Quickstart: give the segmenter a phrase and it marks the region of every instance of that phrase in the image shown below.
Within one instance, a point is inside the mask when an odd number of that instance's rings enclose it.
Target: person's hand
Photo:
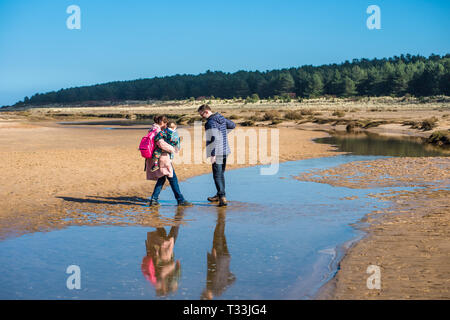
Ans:
[[[210,159],[210,160],[213,165],[216,161],[216,156],[211,156]]]

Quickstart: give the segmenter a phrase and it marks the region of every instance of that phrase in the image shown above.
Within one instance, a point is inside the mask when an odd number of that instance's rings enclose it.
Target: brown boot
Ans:
[[[225,206],[227,206],[227,201],[225,197],[219,197],[219,202],[218,206],[220,207]]]
[[[211,202],[214,202],[219,201],[219,197],[216,193],[216,195],[212,197],[208,197],[207,200]]]

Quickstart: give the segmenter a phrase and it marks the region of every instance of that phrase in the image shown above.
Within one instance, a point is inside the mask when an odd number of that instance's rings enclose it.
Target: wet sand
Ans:
[[[9,122],[0,123],[0,172],[0,238],[29,232],[50,230],[71,225],[126,224],[154,225],[161,223],[161,219],[152,214],[150,208],[142,206],[151,195],[155,182],[145,180],[144,163],[137,148],[141,137],[146,134],[146,130],[105,130],[100,127],[70,127],[59,125],[54,122]],[[285,128],[280,128],[280,161],[285,161],[336,155],[334,147],[314,143],[311,139],[327,136],[327,133]],[[212,172],[210,164],[206,162],[202,164],[174,164],[178,178],[183,180],[193,176]],[[246,164],[232,164],[226,166],[230,169],[246,166]],[[97,213],[87,216],[86,212]]]
[[[418,187],[412,190],[396,190],[370,195],[383,201],[390,201],[390,207],[386,210],[371,212],[362,222],[369,223],[369,226],[359,227],[367,232],[368,236],[353,245],[340,263],[340,268],[335,278],[324,287],[317,298],[324,299],[450,299],[450,200],[450,158],[441,157],[425,158],[410,158],[406,157],[354,162],[326,170],[309,172],[296,177],[300,180],[312,181],[353,188],[386,187]],[[369,265],[379,266],[381,271],[381,289],[368,289],[366,282],[370,274],[366,273]]]

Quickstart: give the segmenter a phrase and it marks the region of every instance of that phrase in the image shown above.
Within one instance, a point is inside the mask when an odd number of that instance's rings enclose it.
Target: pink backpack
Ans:
[[[160,130],[159,128],[155,127],[150,131],[149,131],[147,135],[142,138],[139,147],[142,157],[146,158],[152,158],[152,155],[155,148],[154,139],[156,135]]]

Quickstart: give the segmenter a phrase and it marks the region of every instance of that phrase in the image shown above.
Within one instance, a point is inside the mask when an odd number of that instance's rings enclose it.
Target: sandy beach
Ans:
[[[143,215],[133,215],[134,222],[140,224],[155,224],[149,208],[142,209],[142,205],[152,193],[154,182],[145,180],[144,163],[137,148],[140,138],[146,133],[146,129],[138,130],[105,130],[100,127],[65,127],[52,122],[29,123],[25,122],[10,122],[0,127],[0,169],[2,173],[0,180],[1,189],[0,196],[0,237],[28,232],[48,230],[73,225],[108,223],[114,223],[116,218],[126,216],[126,210],[135,210]],[[290,128],[280,128],[280,161],[295,160],[336,155],[335,148],[326,145],[313,143],[311,139],[327,136],[325,132],[299,130]],[[177,175],[181,181],[193,176],[211,172],[210,163],[174,165]],[[109,214],[93,219],[79,212],[109,212]],[[230,164],[229,169],[242,167],[247,164]]]
[[[149,208],[144,206],[152,192],[154,182],[145,180],[143,161],[137,149],[138,142],[145,133],[145,126],[138,130],[105,130],[105,126],[66,126],[58,124],[57,120],[20,118],[9,117],[0,122],[0,222],[0,239],[31,232],[52,230],[74,225],[129,224],[153,226],[166,223]],[[349,249],[341,262],[337,276],[325,286],[318,298],[331,299],[450,299],[450,280],[449,213],[448,190],[450,161],[445,157],[429,158],[394,158],[366,163],[353,163],[324,171],[303,174],[297,179],[353,188],[361,188],[373,186],[420,186],[416,191],[393,192],[373,196],[393,202],[387,211],[370,213],[365,220],[369,225],[362,228],[368,235]],[[313,130],[330,130],[345,131],[345,126],[334,123],[294,122],[287,121],[276,126],[280,134],[280,162],[338,155],[333,146],[314,143],[311,139],[329,136],[326,132]],[[427,137],[430,133],[406,127],[395,121],[369,129],[379,134]],[[180,180],[211,172],[210,163],[175,165],[176,172]],[[366,286],[368,265],[380,265],[382,274],[382,290],[369,290]],[[431,112],[422,111],[415,113],[408,109],[403,111],[369,113],[377,119],[401,117],[408,113],[416,122]],[[438,130],[448,130],[449,118],[438,109],[433,114],[442,115]],[[255,122],[257,126],[238,127],[242,129],[276,128],[267,123]],[[358,118],[367,111],[348,112],[349,118]],[[38,117],[55,111],[37,111],[33,114]],[[228,166],[230,170],[251,164],[233,164]],[[228,116],[236,113],[236,109],[222,110]],[[66,117],[73,122],[79,110],[74,111],[74,116]],[[323,112],[332,113],[331,106]]]

